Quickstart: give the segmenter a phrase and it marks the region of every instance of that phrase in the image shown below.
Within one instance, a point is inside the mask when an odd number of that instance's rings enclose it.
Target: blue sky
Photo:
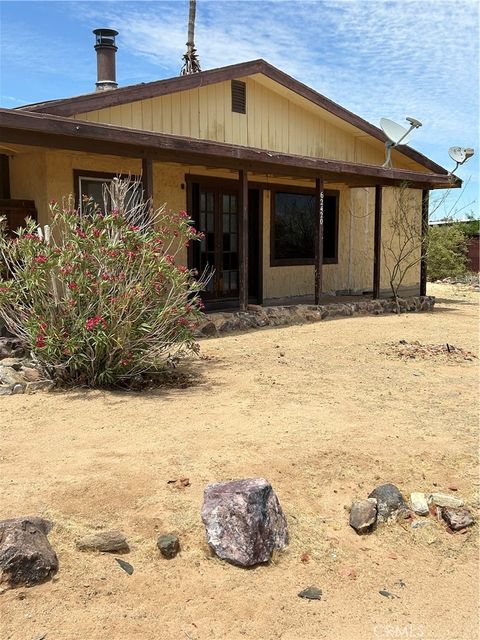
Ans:
[[[447,149],[453,145],[476,147],[477,155],[459,170],[458,174],[467,184],[459,199],[456,191],[434,212],[437,218],[455,208],[459,218],[470,212],[478,212],[479,99],[478,90],[479,64],[479,9],[476,0],[277,0],[273,2],[210,0],[197,0],[196,42],[203,70],[261,57],[377,125],[381,117],[388,117],[402,123],[407,114],[423,121],[423,127],[417,131],[411,145],[447,168],[454,168]],[[117,71],[120,86],[178,75],[185,46],[189,0],[136,2],[120,1],[7,1],[1,0],[0,105],[6,107],[93,91],[96,73],[92,29],[99,26],[115,28],[121,33],[118,38]]]

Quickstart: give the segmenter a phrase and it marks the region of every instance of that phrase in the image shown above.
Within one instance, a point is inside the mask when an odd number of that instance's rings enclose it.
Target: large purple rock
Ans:
[[[47,538],[48,533],[52,526],[50,522],[36,517],[23,517],[14,519],[0,521],[0,583],[7,583],[10,587],[31,586],[45,581],[52,577],[58,569],[58,559]]]
[[[206,528],[207,541],[215,553],[222,559],[240,566],[251,566],[270,561],[274,549],[281,549],[288,544],[287,522],[276,495],[268,482],[261,478],[255,478],[207,485],[204,492],[204,502],[201,515]]]

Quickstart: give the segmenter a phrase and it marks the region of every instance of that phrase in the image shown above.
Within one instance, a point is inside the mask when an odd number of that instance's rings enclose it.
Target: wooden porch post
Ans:
[[[317,177],[315,184],[315,210],[316,214],[315,243],[315,304],[318,305],[322,291],[323,259],[323,230],[324,208],[324,187],[323,178]]]
[[[242,168],[239,172],[239,212],[240,216],[239,220],[240,230],[240,250],[239,273],[239,296],[240,310],[246,311],[248,304],[248,248],[249,244],[248,239],[248,172]]]
[[[382,216],[382,186],[378,185],[375,188],[375,202],[374,225],[374,257],[373,280],[373,299],[379,298],[380,294],[381,259],[381,238]]]
[[[144,158],[142,161],[142,179],[144,195],[145,199],[153,199],[153,163],[152,159],[148,158]]]
[[[426,246],[426,237],[428,232],[429,214],[429,190],[422,190],[422,227],[421,231],[422,237],[422,256],[420,266],[420,296],[426,296],[427,280],[427,264],[425,252]]]

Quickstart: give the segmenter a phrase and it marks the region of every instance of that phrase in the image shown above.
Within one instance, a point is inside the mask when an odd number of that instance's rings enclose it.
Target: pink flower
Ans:
[[[46,263],[48,259],[47,256],[43,255],[39,255],[34,258],[34,262],[40,264]]]
[[[72,291],[74,291],[78,289],[78,285],[74,282],[70,282],[68,285],[68,288]]]
[[[187,273],[189,271],[187,267],[184,265],[180,265],[179,264],[178,269],[181,273]]]
[[[45,336],[42,334],[38,334],[36,338],[36,347],[39,348],[44,348],[46,345]]]
[[[76,230],[77,237],[78,236],[83,239],[87,237],[85,232],[82,229],[78,228]]]
[[[107,329],[107,324],[105,319],[101,316],[98,315],[88,319],[87,320],[85,325],[87,330],[91,331],[99,325],[101,325],[103,329]]]
[[[184,210],[183,210],[179,212],[179,217],[182,218],[187,218],[189,217],[187,212]]]

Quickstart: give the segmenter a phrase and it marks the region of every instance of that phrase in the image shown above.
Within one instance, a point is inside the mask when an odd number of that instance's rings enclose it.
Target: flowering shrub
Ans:
[[[37,230],[32,220],[11,239],[0,231],[0,251],[6,270],[0,282],[0,316],[10,331],[25,342],[42,365],[58,378],[68,383],[93,386],[115,384],[142,373],[156,371],[164,367],[169,359],[181,352],[194,352],[198,349],[192,333],[201,316],[202,302],[197,293],[205,286],[204,278],[195,279],[191,270],[177,261],[180,251],[199,237],[186,213],[171,213],[162,208],[153,214],[148,204],[128,205],[129,180],[114,179],[113,186],[105,192],[106,206],[101,209],[91,201],[84,201],[82,215],[72,207],[71,198],[63,208],[51,202],[52,226]]]

